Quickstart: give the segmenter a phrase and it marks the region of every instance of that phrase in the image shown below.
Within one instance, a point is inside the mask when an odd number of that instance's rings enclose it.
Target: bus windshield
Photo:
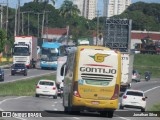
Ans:
[[[56,61],[58,56],[58,49],[56,48],[42,48],[42,52],[41,59],[43,61]]]

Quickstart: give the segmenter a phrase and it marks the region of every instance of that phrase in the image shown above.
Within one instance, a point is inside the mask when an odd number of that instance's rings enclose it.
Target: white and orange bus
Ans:
[[[64,85],[63,103],[64,109],[67,112],[71,111],[74,112],[79,112],[83,110],[95,111],[98,112],[103,116],[113,117],[114,112],[118,107],[118,101],[120,88],[121,76],[121,56],[120,52],[109,49],[109,48],[97,46],[79,46],[76,50],[68,54],[67,58],[65,74]]]

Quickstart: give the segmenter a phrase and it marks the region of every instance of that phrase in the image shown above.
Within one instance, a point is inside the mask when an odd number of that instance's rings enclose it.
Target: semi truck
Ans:
[[[126,89],[131,87],[132,77],[133,63],[134,59],[134,55],[133,54],[125,53],[121,53],[121,56],[122,60],[121,58],[122,66],[121,64],[122,68],[121,66],[122,70],[121,79],[121,84],[120,88],[121,92],[124,92]]]
[[[35,67],[35,64],[37,60],[37,38],[33,36],[15,36],[15,38],[13,50],[13,64],[18,63],[24,63],[28,69],[29,68]]]

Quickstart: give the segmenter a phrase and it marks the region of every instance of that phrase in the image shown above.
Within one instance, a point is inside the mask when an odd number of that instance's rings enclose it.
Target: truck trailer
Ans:
[[[121,59],[122,57],[121,61],[122,63],[121,67],[122,65],[121,69],[122,67],[121,80],[121,84],[120,91],[123,92],[127,89],[131,87],[132,77],[133,63],[134,59],[134,55],[129,53],[121,53]]]
[[[29,68],[35,67],[35,64],[37,60],[37,38],[33,36],[15,36],[15,38],[13,50],[13,64],[18,63],[24,63],[28,69]]]

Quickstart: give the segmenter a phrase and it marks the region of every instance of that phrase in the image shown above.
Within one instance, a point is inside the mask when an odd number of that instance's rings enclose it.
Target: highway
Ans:
[[[17,74],[13,76],[11,76],[11,69],[4,69],[4,82],[0,82],[0,83],[13,82],[14,81],[27,79],[40,76],[49,74],[53,73],[54,75],[56,71],[54,70],[42,70],[38,68],[39,69],[28,69],[28,73],[27,74],[29,75],[25,76],[21,74]]]
[[[55,120],[53,119],[58,120],[105,120],[110,118],[101,117],[96,113],[82,112],[78,115],[72,115],[66,114],[63,112],[62,99],[58,97],[58,99],[54,99],[51,97],[43,96],[39,96],[41,97],[37,98],[33,96],[10,96],[6,97],[0,97],[0,110],[3,111],[44,111],[55,117],[36,118],[14,118],[17,120],[17,119],[26,120]],[[145,81],[144,81],[136,83],[132,83],[132,87],[133,89],[137,89],[145,91],[145,95],[148,97],[147,102],[147,109],[151,107],[154,104],[160,101],[160,95],[159,97],[160,91],[160,81],[158,80],[152,80],[147,82]],[[114,115],[113,120],[136,120],[140,118],[134,117],[130,117],[120,116],[121,113],[117,112],[121,110],[117,110]],[[160,120],[160,118],[156,117],[141,117],[140,120]],[[124,110],[123,110],[126,115],[128,113],[124,111],[139,111],[141,110],[135,109],[124,108]],[[32,70],[35,72],[39,72],[39,70]],[[10,120],[10,118],[6,119],[4,120]]]

